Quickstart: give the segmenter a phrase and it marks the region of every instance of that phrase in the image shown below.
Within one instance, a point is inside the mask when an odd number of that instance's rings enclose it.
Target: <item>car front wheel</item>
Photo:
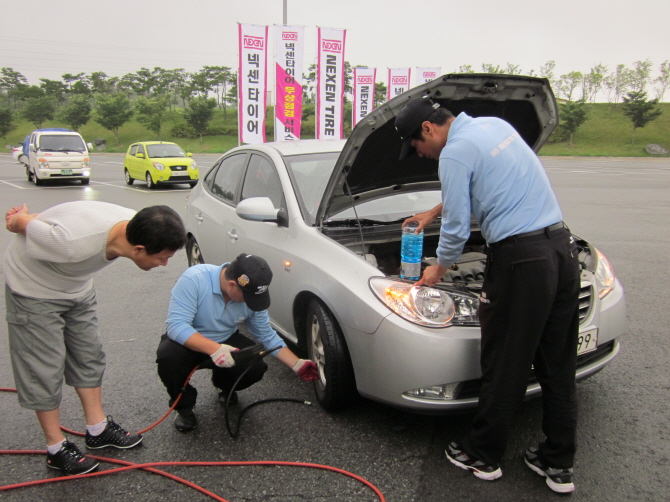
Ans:
[[[146,174],[146,180],[147,188],[152,189],[156,188],[156,184],[154,183],[150,173],[148,171]]]
[[[319,301],[313,298],[308,307],[306,321],[306,334],[308,357],[318,365],[319,379],[314,382],[317,398],[324,409],[332,411],[343,408],[352,402],[358,395],[356,389],[354,374],[346,343],[339,327],[326,307]]]
[[[30,182],[34,181],[33,180],[33,176],[31,171],[29,167],[29,166],[26,165],[26,172],[27,180]]]
[[[132,185],[134,181],[135,180],[131,177],[127,168],[124,168],[124,173],[125,181],[127,185]]]
[[[43,180],[42,180],[38,177],[37,172],[32,173],[33,176],[33,180],[35,185],[39,186],[43,184]]]
[[[188,239],[186,247],[188,265],[191,266],[205,263],[201,251],[197,242],[191,235]]]

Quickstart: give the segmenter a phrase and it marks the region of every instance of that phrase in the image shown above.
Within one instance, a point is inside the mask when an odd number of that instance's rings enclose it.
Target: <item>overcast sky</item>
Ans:
[[[537,72],[549,60],[556,60],[556,76],[572,71],[586,72],[600,62],[612,70],[618,63],[631,67],[636,60],[652,60],[655,77],[659,65],[670,58],[670,1],[666,0],[533,0],[287,0],[289,25],[306,26],[305,68],[315,61],[317,27],[347,29],[345,58],[353,65],[365,65],[378,68],[378,81],[385,81],[387,67],[412,67],[414,83],[415,67],[441,67],[443,73],[453,72],[466,63],[479,72],[483,63],[504,66],[510,63],[520,66],[525,74],[532,69]],[[121,76],[144,67],[181,68],[193,73],[206,65],[237,67],[237,22],[265,25],[283,24],[283,0],[0,0],[0,67],[10,67],[26,76],[31,84],[39,84],[39,77],[60,80],[64,73],[103,71],[110,76]]]

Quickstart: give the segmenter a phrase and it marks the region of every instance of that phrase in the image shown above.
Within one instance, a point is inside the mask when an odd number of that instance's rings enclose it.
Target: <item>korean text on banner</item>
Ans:
[[[441,67],[429,67],[421,68],[417,67],[417,85],[421,85],[427,82],[429,82],[437,78],[441,75]]]
[[[387,101],[398,95],[410,89],[410,82],[411,68],[388,68]]]
[[[374,109],[374,105],[376,78],[376,68],[354,68],[354,81],[352,117],[352,127],[356,125],[360,119],[364,117]]]
[[[316,133],[317,139],[343,139],[344,81],[344,66],[346,30],[322,28],[318,27],[317,96]]]
[[[275,130],[275,140],[280,141],[300,139],[302,112],[302,99],[303,95],[302,78],[304,46],[304,26],[281,26],[275,25],[275,63],[276,85]]]
[[[247,143],[251,144],[264,143],[266,139],[265,129],[266,111],[267,67],[267,55],[268,27],[238,23],[239,35],[239,57],[238,82],[239,101],[238,105],[239,123],[239,139],[241,143]]]

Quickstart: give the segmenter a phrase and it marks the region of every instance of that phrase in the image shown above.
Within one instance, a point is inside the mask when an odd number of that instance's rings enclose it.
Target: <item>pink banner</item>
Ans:
[[[304,44],[304,26],[275,26],[275,69],[276,81],[275,132],[275,141],[282,141],[300,139],[302,112],[302,102],[303,94],[302,79]]]
[[[352,117],[352,126],[356,125],[360,119],[364,117],[374,109],[374,105],[376,78],[376,68],[353,68],[354,76]]]
[[[344,137],[343,131],[344,91],[344,63],[346,30],[318,28],[317,96],[316,125],[316,139],[340,139]]]
[[[268,27],[238,23],[239,43],[238,92],[239,99],[238,106],[239,125],[238,130],[239,142],[254,144],[266,142],[265,123],[266,117],[267,73],[267,51]]]
[[[388,71],[387,96],[387,100],[390,100],[394,97],[410,89],[410,82],[411,68],[389,68]]]

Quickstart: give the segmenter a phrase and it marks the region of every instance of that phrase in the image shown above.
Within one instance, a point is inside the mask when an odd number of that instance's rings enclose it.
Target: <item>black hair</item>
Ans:
[[[238,258],[246,255],[246,253],[240,253],[226,268],[224,274],[225,280],[234,280],[242,273],[238,269]]]
[[[170,207],[163,205],[158,205],[145,208],[139,211],[129,222],[126,229],[126,238],[131,245],[136,246],[140,245],[145,247],[146,252],[150,255],[159,253],[166,249],[176,251],[184,247],[186,243],[186,232],[180,216]]]
[[[448,120],[454,116],[449,110],[445,108],[440,107],[435,109],[431,115],[425,120],[435,124],[438,126],[443,126]],[[417,140],[423,140],[422,129],[420,126],[410,137],[411,138]]]

